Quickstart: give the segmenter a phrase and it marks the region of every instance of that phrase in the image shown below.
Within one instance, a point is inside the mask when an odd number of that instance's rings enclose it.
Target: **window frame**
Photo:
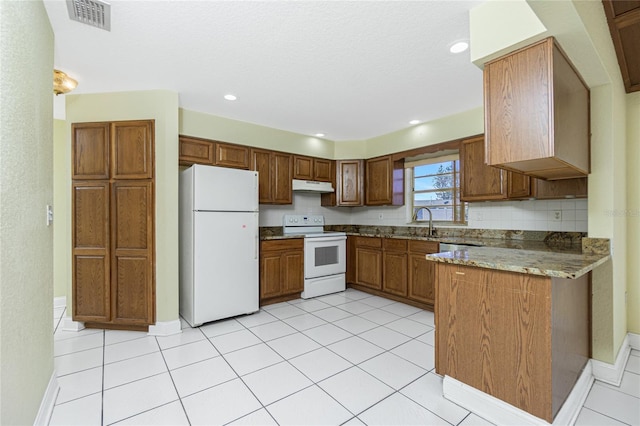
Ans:
[[[428,223],[430,219],[414,219],[414,216],[419,209],[427,206],[415,206],[415,197],[416,193],[425,193],[442,192],[439,190],[433,190],[415,191],[415,168],[424,165],[429,165],[442,163],[453,162],[453,168],[454,184],[457,180],[457,184],[450,188],[449,191],[453,191],[454,195],[452,208],[453,212],[453,220],[432,220],[432,223],[443,225],[467,225],[468,221],[468,203],[460,200],[461,190],[461,182],[460,178],[461,172],[461,167],[459,154],[444,155],[435,156],[405,163],[407,185],[406,190],[407,198],[406,202],[410,207],[408,210],[408,222],[414,224],[421,224]],[[425,175],[428,176],[438,176],[436,175]]]

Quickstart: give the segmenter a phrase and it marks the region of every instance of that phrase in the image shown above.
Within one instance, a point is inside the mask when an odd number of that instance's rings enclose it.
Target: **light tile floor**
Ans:
[[[174,336],[154,337],[138,332],[85,329],[79,332],[62,331],[60,325],[65,309],[55,309],[54,328],[55,365],[60,388],[50,425],[108,425],[112,424],[151,425],[222,425],[294,425],[311,424],[334,425],[486,425],[490,423],[442,397],[442,378],[434,373],[434,328],[433,313],[348,288],[347,292],[306,300],[297,300],[264,307],[256,314],[212,323],[193,329],[183,322],[183,333]],[[640,352],[632,351],[620,388],[597,382],[593,386],[577,420],[577,425],[640,425]]]

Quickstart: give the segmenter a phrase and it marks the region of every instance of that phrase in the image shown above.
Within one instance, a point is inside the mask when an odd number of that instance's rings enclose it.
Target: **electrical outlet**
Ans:
[[[562,211],[560,210],[555,210],[553,211],[552,220],[555,221],[561,221],[562,219]]]
[[[378,215],[378,219],[381,220],[385,217],[384,216],[383,213],[379,213]]]

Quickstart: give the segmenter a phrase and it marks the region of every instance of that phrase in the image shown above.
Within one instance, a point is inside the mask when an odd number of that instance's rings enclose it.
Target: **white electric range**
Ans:
[[[304,290],[301,297],[305,299],[346,290],[346,233],[338,232],[324,231],[324,217],[320,215],[283,215],[283,234],[288,235],[304,235]]]

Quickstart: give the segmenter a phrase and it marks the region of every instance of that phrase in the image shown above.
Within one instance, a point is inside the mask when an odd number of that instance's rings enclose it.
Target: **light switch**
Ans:
[[[46,225],[49,226],[50,226],[53,221],[53,213],[52,206],[50,205],[46,205]]]

